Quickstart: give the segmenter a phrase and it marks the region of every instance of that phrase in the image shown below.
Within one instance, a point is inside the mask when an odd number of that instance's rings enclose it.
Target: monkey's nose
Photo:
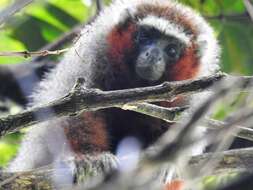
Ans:
[[[145,51],[144,54],[144,63],[145,61],[147,65],[154,64],[158,62],[160,58],[161,54],[160,56],[160,49],[155,47],[154,48],[150,48]]]
[[[165,69],[165,62],[163,58],[163,54],[160,48],[156,46],[150,46],[141,53],[137,60],[135,69],[138,76],[145,80],[154,81],[159,80],[163,74]]]

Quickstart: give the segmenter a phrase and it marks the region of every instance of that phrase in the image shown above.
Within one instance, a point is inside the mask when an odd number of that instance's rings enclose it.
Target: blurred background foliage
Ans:
[[[6,23],[0,27],[0,51],[21,51],[26,50],[31,51],[35,51],[40,49],[46,45],[55,41],[60,36],[69,31],[75,26],[88,21],[96,12],[96,6],[92,0],[45,0],[43,1],[36,1],[23,9],[16,14]],[[248,15],[242,0],[178,0],[192,7],[205,16],[215,29],[217,37],[222,47],[221,67],[224,72],[245,75],[252,75],[253,71],[253,22]],[[0,166],[4,166],[15,153],[18,147],[18,143],[20,140],[20,133],[3,138],[0,142]],[[230,111],[243,102],[244,96],[242,93],[237,100],[232,102],[228,105],[219,104],[215,116],[217,118],[222,118]],[[29,61],[29,58],[15,57],[0,57],[0,65],[17,64],[21,64]],[[12,0],[0,0],[0,11],[15,1]],[[58,60],[60,56],[53,56],[53,60]],[[14,113],[21,109],[15,109],[10,113]],[[109,4],[109,0],[104,3]]]

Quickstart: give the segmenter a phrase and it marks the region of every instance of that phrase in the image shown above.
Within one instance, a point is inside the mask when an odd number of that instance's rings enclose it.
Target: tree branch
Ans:
[[[84,111],[93,111],[104,108],[116,107],[120,107],[128,103],[151,102],[167,100],[172,98],[180,94],[190,94],[194,92],[198,92],[206,89],[213,85],[217,81],[224,77],[224,74],[216,74],[216,75],[195,80],[191,80],[175,82],[165,82],[160,85],[141,88],[111,91],[103,91],[96,89],[86,89],[82,88],[83,81],[79,80],[73,90],[69,94],[64,97],[49,104],[39,107],[34,108],[15,115],[11,115],[7,117],[0,119],[0,132],[1,136],[15,131],[30,125],[36,124],[36,123],[58,117],[70,115],[76,115]]]
[[[0,119],[0,132],[1,136],[18,130],[27,126],[35,124],[39,122],[48,120],[56,117],[77,115],[84,111],[95,111],[99,109],[114,107],[121,107],[126,104],[131,103],[150,102],[154,102],[168,100],[180,94],[189,94],[199,92],[207,89],[226,75],[223,74],[217,74],[215,75],[194,80],[181,81],[175,82],[165,82],[160,85],[140,88],[111,91],[103,91],[96,89],[82,89],[82,80],[79,80],[77,84],[71,92],[66,96],[47,105],[31,109],[15,115],[11,115]],[[239,80],[244,81],[244,86],[247,87],[252,85],[252,77],[235,77]]]
[[[221,160],[216,167],[212,174],[223,174],[229,172],[244,172],[251,173],[253,169],[253,148],[245,148],[243,149],[238,149],[221,152],[216,154],[208,153],[202,154],[204,155],[193,156],[190,160],[188,167],[192,169],[200,168],[205,161],[209,159]],[[23,190],[32,189],[32,187],[37,187],[40,189],[53,189],[52,180],[52,176],[56,174],[60,175],[64,175],[66,171],[63,169],[56,172],[51,165],[43,168],[39,168],[35,170],[24,172],[18,172],[12,173],[4,172],[0,172],[0,188],[8,189],[13,190],[11,189],[15,189],[22,187]],[[58,176],[59,178],[62,176]]]
[[[177,107],[167,108],[147,103],[139,103],[137,104],[127,104],[122,106],[121,109],[134,111],[140,113],[147,115],[164,120],[164,121],[169,122],[173,124],[177,123],[177,121],[173,121],[174,117],[178,114],[186,110],[189,107]],[[243,139],[250,140],[248,141],[253,141],[253,129],[238,125],[234,127],[240,129],[239,133],[235,133],[234,135]],[[219,121],[214,119],[207,118],[204,122],[207,124],[201,126],[209,128],[213,130],[221,129],[222,127],[227,125],[227,123],[223,121]]]
[[[244,139],[248,140],[253,141],[253,129],[238,125],[234,126],[240,130],[238,133],[234,134],[234,135],[243,139]],[[218,129],[222,128],[222,127],[227,125],[227,123],[222,121],[220,121],[213,119],[206,119],[207,125],[206,127],[216,130],[214,129]]]
[[[2,11],[0,13],[0,25],[2,24],[13,15],[29,4],[33,2],[33,0],[16,0],[15,3],[14,3]]]
[[[251,173],[253,170],[253,148],[245,148],[241,149],[236,149],[218,153],[213,154],[211,153],[207,153],[205,154],[192,157],[189,163],[189,166],[193,168],[201,168],[203,162],[210,159],[214,160],[218,160],[218,164],[212,174],[226,173],[231,172],[247,172]]]
[[[87,23],[81,24],[78,25],[73,28],[69,32],[65,33],[61,36],[55,41],[51,43],[46,45],[39,50],[42,51],[46,51],[44,50],[51,51],[61,48],[62,46],[68,42],[70,42],[77,37],[80,33],[82,28],[87,24],[91,22],[94,18],[93,16]],[[31,63],[35,62],[39,62],[45,57],[40,55],[35,57],[30,61]]]
[[[176,122],[172,121],[175,117],[175,115],[176,115],[183,112],[184,111],[188,108],[187,106],[183,107],[177,107],[167,108],[151,104],[147,103],[139,103],[135,104],[126,104],[120,107],[121,109],[125,110],[129,110],[144,114],[153,117],[161,119],[167,122],[174,123]]]
[[[104,8],[103,1],[101,0],[96,0],[96,7],[97,11],[96,9],[97,13],[95,14],[99,14],[102,9]]]
[[[253,22],[253,4],[248,0],[243,0],[244,4],[251,19]]]

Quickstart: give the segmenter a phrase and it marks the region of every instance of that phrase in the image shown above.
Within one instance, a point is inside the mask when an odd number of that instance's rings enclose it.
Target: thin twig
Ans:
[[[64,49],[51,51],[47,50],[40,51],[36,51],[32,52],[28,51],[10,52],[0,52],[0,56],[20,56],[26,58],[28,58],[34,56],[41,56],[54,55],[58,55],[63,53],[69,50],[68,48]]]
[[[74,39],[80,34],[82,28],[87,24],[91,22],[94,18],[93,16],[87,23],[81,24],[78,25],[73,28],[69,32],[65,33],[56,40],[53,42],[46,45],[39,50],[40,51],[46,51],[44,50],[52,51],[56,49],[60,49],[65,44],[72,41]],[[33,62],[39,62],[44,58],[46,57],[39,55],[35,57],[30,61]]]
[[[67,43],[72,41],[80,36],[81,30],[87,25],[93,22],[95,19],[97,15],[97,14],[94,16],[93,16],[86,21],[85,23],[79,24],[70,30],[69,32],[65,33],[56,40],[55,41],[51,43],[46,45],[40,49],[40,51],[49,50],[49,51],[53,51],[53,50],[62,48],[63,45]],[[31,62],[37,62],[41,61],[44,57],[42,56],[37,56],[32,59]]]

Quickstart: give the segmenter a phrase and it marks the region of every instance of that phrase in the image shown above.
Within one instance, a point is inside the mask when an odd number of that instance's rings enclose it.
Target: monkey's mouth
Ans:
[[[157,70],[158,69],[153,67],[155,66],[138,66],[140,65],[136,66],[136,72],[139,77],[145,80],[152,81],[156,81],[160,79],[163,73]]]
[[[149,81],[157,81],[163,76],[165,69],[165,64],[163,60],[153,59],[148,60],[146,59],[139,58],[137,61],[135,68],[135,70],[138,76],[143,79]]]

